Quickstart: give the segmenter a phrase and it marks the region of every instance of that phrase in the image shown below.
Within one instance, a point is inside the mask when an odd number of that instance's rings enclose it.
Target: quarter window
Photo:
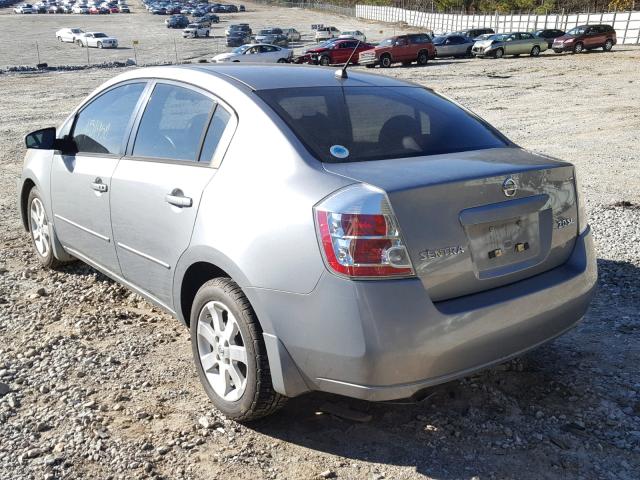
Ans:
[[[211,161],[218,146],[221,138],[231,117],[230,113],[225,109],[220,106],[218,106],[215,111],[208,129],[200,156],[199,161],[207,163]]]
[[[81,110],[76,118],[72,136],[79,153],[116,154],[121,154],[125,135],[129,122],[140,96],[146,85],[145,83],[131,83],[111,89],[98,97]]]
[[[207,125],[214,103],[212,99],[191,89],[167,84],[158,84],[154,89],[140,123],[133,150],[133,156],[160,158],[183,161],[197,161],[197,156],[200,149],[202,136]]]

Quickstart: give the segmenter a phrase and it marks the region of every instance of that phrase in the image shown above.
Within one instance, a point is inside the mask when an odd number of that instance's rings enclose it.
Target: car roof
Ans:
[[[387,76],[350,71],[348,79],[336,79],[334,68],[319,68],[311,66],[286,64],[262,65],[240,64],[217,64],[215,65],[190,65],[171,67],[170,68],[195,70],[220,77],[226,77],[240,82],[255,91],[284,88],[349,86],[357,87],[376,86],[382,87],[419,86],[408,82],[395,79]],[[148,75],[153,67],[139,70],[142,76]]]

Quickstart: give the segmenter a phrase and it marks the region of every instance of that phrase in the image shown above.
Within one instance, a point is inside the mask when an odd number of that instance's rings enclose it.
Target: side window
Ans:
[[[167,84],[156,84],[141,120],[133,149],[133,156],[149,157],[185,161],[196,161],[203,134],[215,102],[210,98],[191,89]]]
[[[228,123],[232,115],[227,110],[220,106],[218,106],[211,120],[204,142],[201,154],[200,153],[199,161],[207,163],[211,161],[221,138]]]
[[[80,111],[76,118],[73,130],[72,137],[76,144],[79,153],[121,154],[124,138],[129,121],[141,94],[147,83],[132,83],[114,88],[99,96]]]
[[[531,34],[527,33],[522,33],[519,38],[529,40],[527,39],[531,39],[534,37]]]

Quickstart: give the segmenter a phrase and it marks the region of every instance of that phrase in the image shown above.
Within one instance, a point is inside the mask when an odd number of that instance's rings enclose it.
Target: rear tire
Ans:
[[[53,252],[53,239],[55,234],[53,230],[53,226],[49,221],[42,197],[37,187],[33,187],[29,193],[27,201],[27,214],[29,230],[34,249],[39,262],[46,268],[55,268],[59,266],[63,263],[56,258]]]
[[[277,60],[277,63],[287,63],[287,60],[283,58],[281,58]]]
[[[579,42],[574,46],[573,51],[574,54],[579,54],[583,52],[584,50],[584,45],[580,42]]]
[[[536,57],[540,55],[540,47],[536,45],[536,46],[533,47],[530,53],[530,54],[532,57]]]
[[[60,42],[62,42],[62,38],[59,36],[58,35],[57,40]]]
[[[217,409],[227,417],[240,422],[248,422],[272,414],[284,404],[287,398],[275,392],[273,388],[266,350],[263,339],[261,327],[251,305],[239,286],[231,278],[216,278],[205,283],[197,292],[191,309],[190,328],[193,356],[199,378],[207,394]],[[205,370],[203,363],[207,365]]]
[[[429,55],[426,51],[422,51],[418,53],[417,60],[417,65],[419,66],[423,66],[427,65],[429,59]]]
[[[613,41],[609,39],[608,39],[605,43],[603,47],[603,51],[608,52],[610,52],[612,49],[613,45]]]
[[[391,67],[392,63],[391,57],[389,54],[385,54],[381,56],[380,61],[380,67],[383,68],[387,68]]]

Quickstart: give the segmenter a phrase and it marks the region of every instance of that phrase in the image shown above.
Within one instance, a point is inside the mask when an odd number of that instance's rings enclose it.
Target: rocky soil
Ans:
[[[15,73],[0,75],[3,98],[0,131],[0,479],[113,478],[343,479],[638,479],[640,470],[640,175],[637,149],[640,137],[640,48],[620,47],[612,54],[593,53],[577,56],[484,60],[437,61],[425,68],[395,68],[384,72],[433,87],[481,114],[520,145],[576,162],[597,243],[600,277],[598,294],[588,315],[576,329],[520,359],[435,389],[430,397],[417,404],[373,404],[314,393],[292,400],[278,415],[246,427],[222,418],[212,407],[200,387],[191,360],[188,332],[176,321],[80,262],[52,272],[39,268],[17,214],[15,186],[23,155],[22,136],[32,130],[58,123],[90,90],[124,69],[91,69],[77,72]],[[337,23],[340,19],[325,18],[324,23]]]

